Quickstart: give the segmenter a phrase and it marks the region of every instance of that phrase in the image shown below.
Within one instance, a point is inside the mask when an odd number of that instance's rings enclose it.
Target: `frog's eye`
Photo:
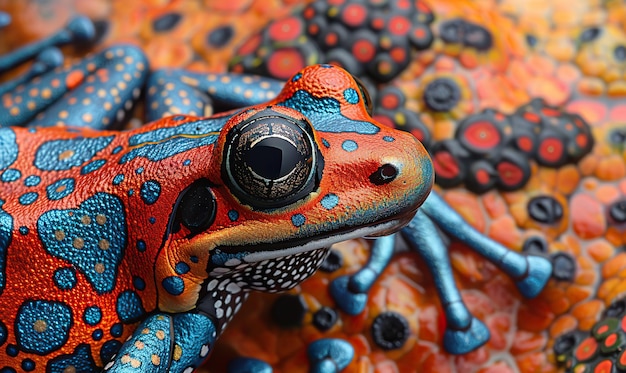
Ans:
[[[368,91],[363,83],[360,79],[353,75],[354,80],[355,80],[363,98],[366,109],[369,115],[372,116],[373,114],[373,104],[370,96]]]
[[[235,126],[228,134],[223,163],[223,176],[233,194],[243,203],[259,209],[270,209],[284,207],[305,197],[318,187],[323,165],[323,160],[315,144],[311,128],[307,120],[296,120],[268,109]]]

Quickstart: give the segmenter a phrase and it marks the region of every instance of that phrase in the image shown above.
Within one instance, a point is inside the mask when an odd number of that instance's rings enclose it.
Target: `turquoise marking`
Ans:
[[[306,220],[306,218],[304,215],[300,214],[296,214],[292,216],[291,221],[292,219],[292,224],[296,227],[300,227],[305,224]]]
[[[338,202],[339,202],[339,198],[337,195],[330,193],[323,197],[320,203],[325,209],[329,210],[337,206]]]
[[[358,145],[355,141],[351,140],[345,140],[342,144],[342,149],[348,152],[352,152],[358,149]]]

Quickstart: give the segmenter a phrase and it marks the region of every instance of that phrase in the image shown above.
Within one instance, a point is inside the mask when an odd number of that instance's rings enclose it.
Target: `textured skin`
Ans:
[[[128,132],[102,132],[65,128],[5,128],[0,131],[4,151],[0,159],[1,176],[0,206],[0,304],[1,365],[18,369],[25,366],[59,372],[74,363],[61,355],[90,356],[88,360],[101,367],[148,313],[155,311],[178,313],[194,310],[199,302],[209,299],[217,313],[209,315],[217,336],[235,312],[217,305],[223,294],[202,296],[205,287],[212,288],[212,280],[224,284],[238,305],[251,288],[274,290],[291,288],[298,282],[276,279],[276,286],[236,276],[246,265],[229,269],[231,259],[254,268],[257,261],[287,255],[271,251],[296,245],[291,254],[307,251],[292,268],[300,272],[300,280],[310,275],[323,257],[324,251],[312,250],[340,239],[366,233],[349,233],[372,225],[372,233],[397,227],[398,221],[410,218],[429,191],[432,183],[432,166],[422,146],[410,135],[380,126],[369,118],[356,82],[342,69],[330,66],[313,66],[296,75],[275,100],[262,105],[208,119],[185,116],[170,117]],[[271,106],[272,113],[301,121],[308,116],[313,124],[315,145],[324,161],[318,186],[294,202],[268,209],[254,202],[241,204],[224,178],[225,154],[231,129],[258,113],[266,113]],[[185,224],[185,211],[177,209],[185,190],[199,180],[209,180],[216,208],[201,213],[215,213],[215,221],[197,232]],[[393,165],[399,173],[394,180],[376,186],[367,178],[384,164]],[[175,319],[171,331],[183,334],[180,344],[186,347],[186,333],[204,333],[210,329]],[[199,362],[178,363],[181,357],[166,344],[166,352],[179,366],[171,365],[172,371],[181,371]],[[129,352],[120,358],[120,369],[135,363]],[[301,241],[322,238],[324,243],[297,248]],[[153,330],[159,320],[151,316],[144,330]],[[214,334],[207,342],[189,344],[193,349],[215,340]],[[228,247],[241,248],[228,254]],[[256,260],[247,254],[261,255]]]
[[[451,257],[459,288],[471,311],[487,324],[492,336],[490,343],[471,354],[459,358],[441,351],[442,315],[431,278],[422,262],[414,253],[395,258],[372,290],[367,310],[355,319],[340,313],[337,325],[324,334],[311,323],[314,312],[322,306],[335,307],[326,290],[331,277],[357,272],[366,260],[365,246],[354,249],[342,245],[344,267],[331,274],[320,273],[298,288],[308,307],[301,329],[283,329],[271,320],[269,310],[276,296],[254,296],[220,341],[219,353],[211,361],[215,371],[223,371],[232,356],[254,356],[270,362],[276,371],[308,371],[306,347],[311,339],[333,336],[350,340],[357,354],[346,371],[370,370],[429,371],[494,371],[551,372],[560,370],[552,348],[557,338],[573,330],[588,333],[605,309],[624,293],[626,256],[620,251],[625,242],[622,225],[609,216],[611,205],[624,199],[626,170],[621,132],[625,119],[623,77],[618,74],[623,65],[615,51],[624,41],[624,7],[621,1],[513,1],[425,1],[434,15],[432,45],[414,57],[409,67],[394,83],[406,96],[394,113],[400,117],[408,111],[416,113],[435,141],[454,138],[459,121],[488,107],[509,115],[534,98],[542,98],[550,105],[581,116],[591,127],[596,146],[581,162],[554,169],[531,164],[529,182],[518,192],[491,191],[479,196],[460,187],[442,191],[443,197],[480,231],[508,247],[521,251],[527,238],[534,236],[545,238],[549,255],[563,254],[573,259],[572,281],[551,281],[546,291],[533,301],[524,301],[499,271],[458,242],[451,243]],[[230,1],[228,10],[212,2],[172,3],[166,6],[156,2],[137,4],[111,5],[106,2],[87,3],[67,1],[75,6],[56,8],[50,3],[25,8],[21,2],[9,3],[18,22],[3,37],[0,47],[12,48],[26,40],[35,40],[59,28],[71,13],[82,12],[96,19],[106,19],[110,26],[103,40],[107,44],[129,39],[145,48],[153,66],[179,66],[226,71],[227,60],[243,40],[259,31],[263,25],[289,11],[293,3]],[[385,351],[373,343],[369,326],[382,311],[391,309],[402,314],[411,324],[411,335],[401,350]],[[486,50],[444,40],[441,25],[459,18],[488,30],[493,38],[492,47]],[[461,99],[448,111],[438,112],[426,107],[422,99],[427,83],[443,77],[452,79],[459,86]],[[551,196],[563,206],[563,217],[556,225],[537,222],[528,214],[527,204],[536,196]],[[151,23],[166,13],[178,13],[182,20],[168,30],[156,32]],[[225,25],[233,30],[233,37],[220,47],[207,43],[209,34]],[[602,31],[593,38],[580,38],[587,29],[595,27]],[[195,52],[202,60],[191,61]]]

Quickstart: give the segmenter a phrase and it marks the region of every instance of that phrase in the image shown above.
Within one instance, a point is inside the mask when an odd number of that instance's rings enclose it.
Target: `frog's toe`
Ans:
[[[452,354],[466,354],[478,348],[487,342],[490,338],[490,334],[486,326],[479,320],[473,317],[472,316],[468,328],[463,330],[448,328],[444,331],[443,344],[446,351]]]
[[[0,28],[1,28],[5,27],[11,23],[11,17],[8,13],[0,11]]]
[[[310,362],[310,373],[334,373],[339,372],[346,368],[354,357],[354,349],[351,344],[346,341],[339,339],[320,339],[310,344],[307,351]]]
[[[73,41],[79,43],[89,43],[94,40],[95,36],[95,28],[93,22],[88,18],[84,16],[77,16],[69,21],[66,26],[66,30],[70,33]]]
[[[527,272],[523,278],[517,280],[515,283],[518,289],[523,296],[527,298],[534,298],[543,290],[552,273],[553,268],[551,262],[547,259],[539,256],[531,255],[526,258],[528,268]]]
[[[343,311],[351,315],[356,315],[362,312],[368,300],[368,292],[355,292],[350,289],[349,284],[352,276],[347,275],[335,278],[331,283],[329,287],[329,290],[338,307]]]
[[[34,63],[32,69],[33,74],[39,75],[51,70],[59,66],[61,66],[64,60],[62,53],[59,48],[55,47],[50,47],[45,49],[37,55]]]
[[[228,373],[272,373],[273,371],[270,365],[262,360],[251,358],[244,357],[240,357],[232,360],[229,362],[227,370]]]

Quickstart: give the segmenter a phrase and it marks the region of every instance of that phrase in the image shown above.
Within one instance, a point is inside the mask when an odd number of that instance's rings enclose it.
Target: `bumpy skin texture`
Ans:
[[[316,249],[339,239],[396,227],[399,221],[411,217],[432,186],[432,165],[423,147],[411,136],[379,125],[369,117],[359,87],[351,76],[338,67],[317,65],[296,74],[276,99],[266,104],[211,118],[174,116],[128,132],[100,132],[84,129],[60,128],[5,128],[0,130],[3,152],[0,158],[0,315],[0,365],[18,369],[31,368],[62,371],[74,362],[61,356],[73,353],[101,367],[147,314],[157,310],[174,313],[192,311],[215,279],[225,285],[234,280],[226,289],[239,299],[250,289],[273,290],[288,289],[297,283],[267,276],[258,284],[247,277],[236,277],[237,271],[306,250],[304,260],[297,261],[300,281],[312,273],[324,254]],[[318,152],[313,188],[295,200],[267,208],[253,200],[242,204],[225,172],[231,137],[252,117],[287,117],[311,133],[314,153]],[[191,198],[200,214],[187,216],[185,194],[201,181],[210,190],[213,206]],[[209,296],[216,314],[210,315],[218,334],[234,313],[230,306],[219,312],[215,294]],[[384,165],[392,165],[398,173],[394,179],[376,186],[368,178]],[[202,214],[214,215],[214,221],[196,222]],[[302,241],[324,241],[301,248]],[[173,333],[183,333],[174,320]]]

